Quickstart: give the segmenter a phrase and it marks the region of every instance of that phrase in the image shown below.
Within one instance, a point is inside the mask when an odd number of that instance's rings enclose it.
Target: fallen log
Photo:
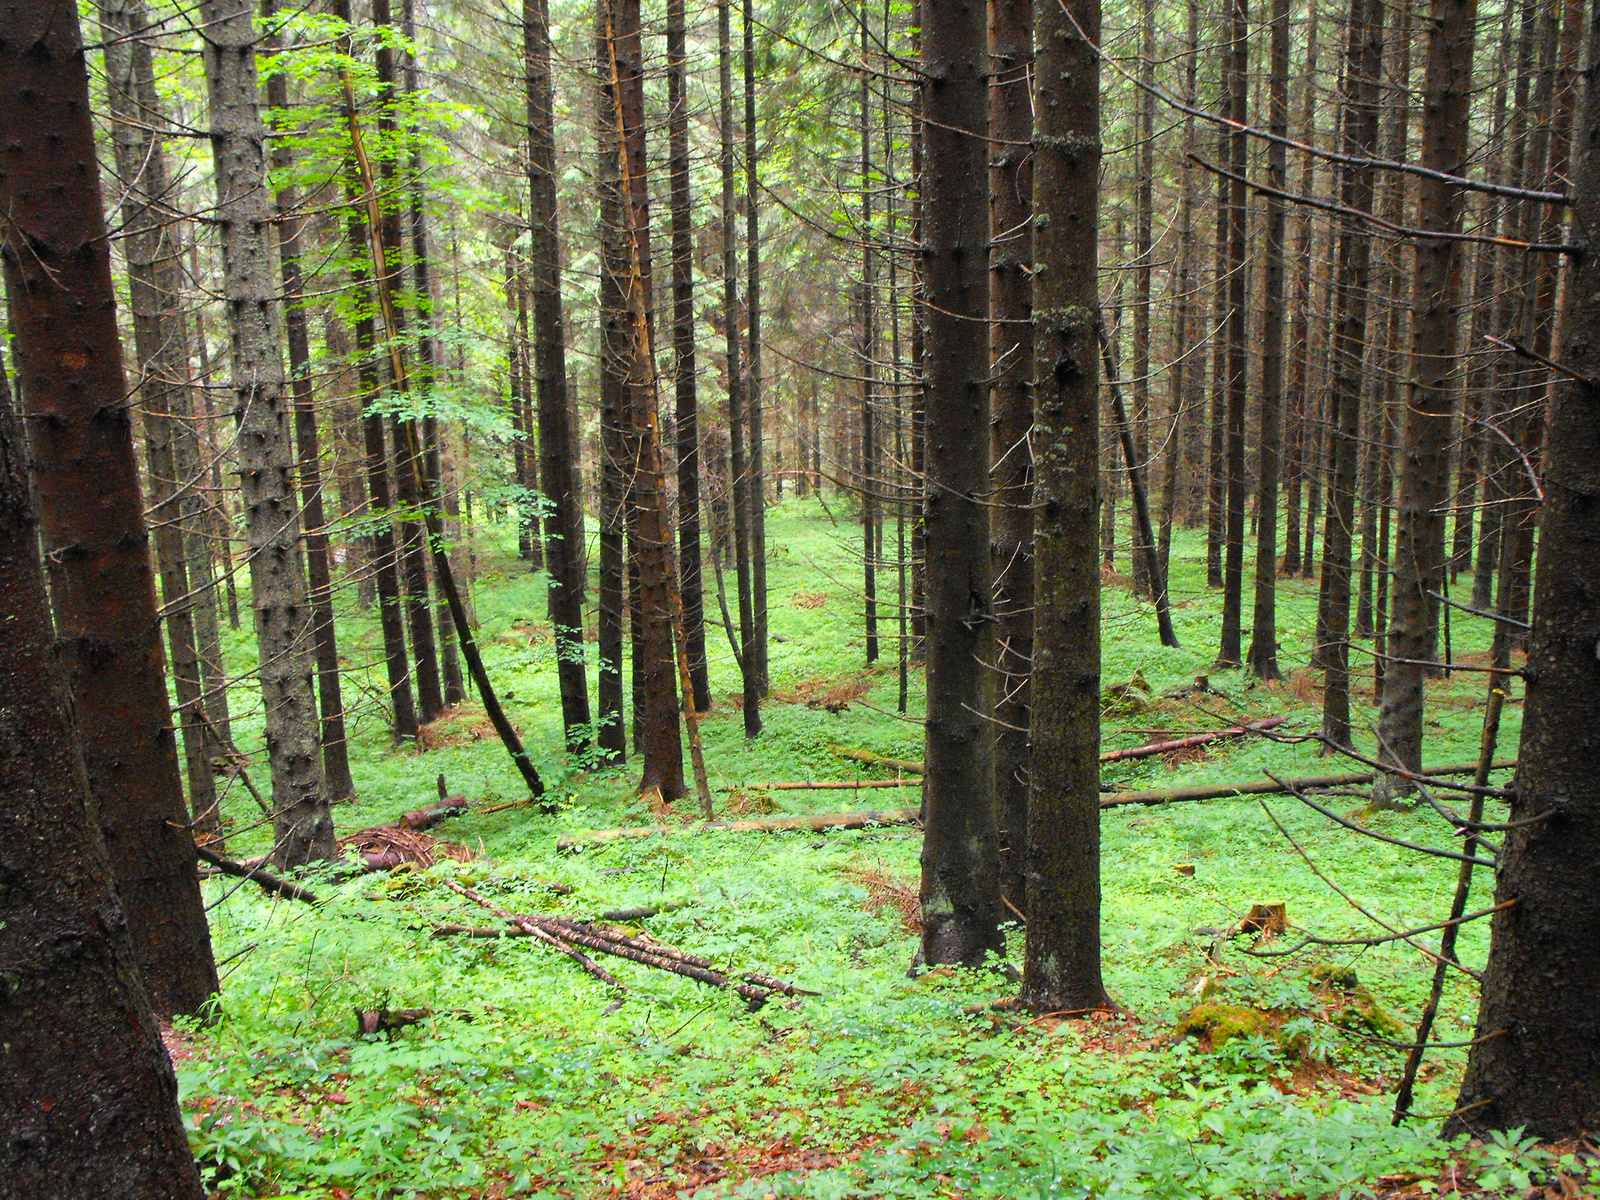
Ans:
[[[313,904],[320,902],[317,896],[308,889],[274,875],[257,866],[248,866],[223,857],[203,846],[197,845],[196,852],[199,859],[225,875],[253,881],[269,893]]]
[[[899,780],[815,781],[790,781],[743,785],[728,785],[720,790],[735,791],[798,791],[821,790],[854,790],[862,788],[915,788],[921,786],[921,777]]]
[[[727,821],[697,822],[688,825],[626,827],[614,829],[581,831],[561,836],[557,842],[558,850],[572,850],[587,845],[664,834],[712,831],[747,831],[856,829],[874,825],[902,825],[918,822],[920,811],[917,807],[814,815],[787,815]]]
[[[619,988],[623,986],[616,978],[576,948],[553,936],[533,923],[499,908],[480,894],[452,880],[444,879],[445,886],[485,908],[530,936],[537,938],[574,961],[589,974],[611,986]]]
[[[726,831],[765,832],[770,831],[855,829],[875,825],[911,825],[921,820],[918,808],[895,809],[798,816],[784,816],[666,826],[641,826],[576,832],[558,837],[557,849],[563,852],[619,840],[678,834]],[[1207,784],[1109,793],[1100,799],[1101,809],[1285,793],[1291,789],[1308,790],[1370,783],[1375,776],[1371,771],[1320,775],[1289,779],[1280,784],[1271,779],[1223,784]],[[1426,778],[1475,773],[1478,764],[1456,764],[1426,769]],[[1515,760],[1493,763],[1493,771],[1516,767]]]
[[[1099,757],[1102,763],[1140,759],[1204,745],[1215,741],[1241,737],[1270,730],[1282,724],[1286,718],[1280,715],[1244,724],[1136,747],[1102,752]],[[888,758],[869,751],[834,745],[829,749],[839,757],[921,776],[925,771],[925,764],[919,761]],[[774,790],[797,785],[766,785]],[[882,782],[875,786],[898,786],[897,782]]]

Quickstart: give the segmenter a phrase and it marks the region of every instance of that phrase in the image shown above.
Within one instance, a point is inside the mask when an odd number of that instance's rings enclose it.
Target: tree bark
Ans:
[[[89,104],[87,73],[76,11],[17,6],[0,13],[0,135],[12,159],[0,177],[0,207],[7,215],[2,254],[39,514],[59,651],[80,723],[79,736],[95,810],[113,866],[133,951],[159,1014],[198,1014],[217,987],[168,706],[155,590],[138,481]],[[9,737],[26,740],[31,731],[19,727]],[[19,844],[6,853],[33,853]]]
[[[1036,5],[1037,88],[1034,176],[1035,448],[1035,605],[1031,722],[1032,743],[1026,953],[1022,1000],[1037,1012],[1080,1012],[1108,1005],[1100,964],[1099,770],[1100,584],[1095,541],[1099,454],[1097,241],[1101,150],[1098,58],[1101,22],[1098,0],[1076,0],[1070,5]]]
[[[1281,443],[1284,375],[1285,259],[1286,216],[1282,199],[1271,194],[1266,198],[1262,360],[1255,588],[1251,637],[1247,661],[1249,672],[1264,680],[1278,679],[1276,607],[1279,465]],[[1269,129],[1280,138],[1288,137],[1288,80],[1290,45],[1290,0],[1272,0],[1269,97]],[[1267,178],[1269,186],[1283,192],[1287,185],[1287,149],[1281,140],[1268,146]]]
[[[994,477],[992,525],[999,699],[995,706],[995,786],[1002,894],[1020,911],[1026,911],[1027,824],[1029,777],[1029,676],[1032,658],[1033,592],[1032,428],[1033,424],[1032,246],[1033,0],[1019,0],[990,7],[988,37],[992,79],[989,92],[989,131],[993,140],[989,173],[990,307],[989,354],[993,372],[991,447]]]
[[[1593,766],[1600,749],[1600,662],[1595,653],[1595,632],[1600,626],[1600,428],[1595,417],[1600,369],[1600,260],[1588,248],[1600,219],[1600,90],[1590,82],[1577,124],[1578,161],[1572,184],[1571,238],[1586,249],[1571,259],[1560,360],[1583,381],[1560,377],[1550,402],[1538,565],[1519,765],[1509,819],[1528,823],[1506,832],[1495,901],[1516,903],[1494,917],[1476,1034],[1450,1133],[1525,1127],[1528,1134],[1553,1141],[1600,1127],[1600,1009],[1582,999],[1600,993],[1600,960],[1592,951],[1600,936],[1600,895],[1591,884],[1600,854],[1600,779]],[[1589,62],[1600,55],[1599,23],[1589,30]]]
[[[1410,386],[1402,424],[1395,574],[1378,733],[1386,757],[1413,771],[1421,767],[1425,661],[1436,658],[1438,600],[1445,587],[1445,521],[1458,366],[1456,355],[1460,282],[1459,241],[1441,237],[1417,244]],[[1437,172],[1461,173],[1468,158],[1477,0],[1433,0],[1428,28],[1429,44],[1424,97],[1423,165]],[[1421,179],[1417,225],[1445,233],[1459,232],[1464,204],[1460,190],[1433,179]],[[1373,791],[1379,801],[1413,790],[1391,775]]]
[[[759,166],[755,90],[755,58],[753,0],[743,0],[744,155],[746,211],[747,309],[747,384],[745,403],[749,421],[749,501],[752,610],[751,641],[752,672],[761,699],[765,699],[770,688],[768,599],[765,506],[765,453],[762,360],[761,253],[759,229]]]
[[[870,41],[866,0],[862,0],[859,11],[859,38],[861,65],[859,83],[860,182],[860,236],[862,247],[862,275],[858,301],[861,451],[859,481],[861,498],[865,661],[875,663],[880,654],[877,592],[878,548],[880,517],[878,499],[882,475],[877,439],[876,361],[878,352],[876,277],[877,253],[873,221],[873,179],[870,101]]]
[[[246,0],[202,0],[201,15],[206,31],[205,63],[226,293],[232,341],[232,388],[239,426],[238,449],[268,751],[270,755],[276,861],[293,866],[337,855],[321,760],[316,702],[311,683],[312,613],[307,592],[289,426],[290,402],[284,389],[282,308],[271,270],[265,142],[258,97],[253,6]]]
[[[0,843],[6,846],[6,886],[0,890],[0,977],[7,979],[7,1001],[0,1009],[0,1125],[8,1131],[0,1156],[0,1191],[30,1200],[78,1200],[91,1195],[131,1200],[202,1200],[203,1193],[179,1110],[175,1077],[129,935],[129,923],[113,881],[74,722],[74,705],[56,650],[26,469],[23,433],[0,366],[0,616],[7,634],[0,642],[0,747]],[[10,111],[49,129],[51,98],[72,85],[83,130],[76,147],[90,151],[88,92],[75,12],[46,34],[17,16],[0,17],[0,90]],[[14,102],[19,83],[41,98],[31,104]],[[99,219],[98,195],[80,209]],[[17,219],[16,195],[0,184]],[[90,308],[111,321],[110,303]],[[203,960],[215,980],[208,945]]]
[[[1248,136],[1237,127],[1228,134],[1230,168],[1235,178],[1227,181],[1227,292],[1226,493],[1224,543],[1222,627],[1217,667],[1241,666],[1243,557],[1246,517],[1245,431],[1248,395],[1249,334],[1246,194],[1244,181],[1248,160]],[[1248,72],[1248,0],[1230,0],[1229,15],[1230,42],[1226,68],[1229,85],[1229,110],[1233,120],[1241,124],[1247,120]]]
[[[537,397],[541,474],[548,503],[544,541],[550,581],[549,603],[557,650],[559,682],[566,742],[570,750],[581,751],[587,744],[590,717],[584,649],[583,606],[585,592],[583,504],[577,477],[577,445],[568,393],[554,145],[554,104],[547,0],[523,0],[524,51],[531,207],[530,277],[534,323],[534,372]]]
[[[925,830],[921,859],[922,937],[918,963],[980,965],[989,954],[1002,954],[998,849],[994,796],[993,697],[993,607],[989,508],[989,438],[974,434],[989,429],[989,363],[986,343],[975,334],[989,317],[987,192],[988,72],[985,10],[961,0],[923,0],[924,171],[932,182],[924,202],[921,252],[926,289],[924,359],[926,422],[924,511],[927,545],[927,706],[924,792]]]

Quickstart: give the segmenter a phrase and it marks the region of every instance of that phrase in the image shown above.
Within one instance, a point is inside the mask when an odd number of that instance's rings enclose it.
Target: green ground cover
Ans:
[[[243,1196],[1166,1197],[1323,1196],[1430,1186],[1444,1154],[1431,1119],[1392,1130],[1387,1114],[1406,1036],[1427,992],[1430,964],[1403,943],[1258,959],[1221,932],[1256,903],[1286,903],[1292,929],[1341,938],[1378,932],[1314,874],[1253,799],[1115,810],[1104,817],[1104,937],[1107,983],[1126,1015],[1084,1022],[1020,1017],[983,1008],[1015,989],[1000,974],[940,971],[908,978],[915,940],[901,909],[917,872],[918,834],[907,828],[765,834],[704,832],[556,853],[560,833],[656,820],[630,791],[636,767],[589,773],[561,756],[556,682],[540,577],[517,564],[510,527],[477,531],[476,609],[489,668],[562,806],[551,815],[528,805],[460,818],[434,832],[473,849],[472,862],[316,882],[321,907],[277,901],[227,879],[207,883],[216,948],[227,979],[217,1022],[177,1033],[180,1079],[195,1146],[218,1192]],[[722,811],[819,811],[916,803],[911,790],[762,792],[760,782],[870,775],[829,751],[835,742],[920,759],[920,729],[896,715],[895,658],[866,670],[848,514],[792,499],[771,514],[773,693],[762,738],[747,744],[731,696],[740,686],[725,640],[711,629],[715,711],[704,723],[706,758]],[[1147,729],[1213,728],[1219,719],[1285,713],[1289,733],[1316,729],[1320,697],[1305,672],[1316,585],[1286,580],[1279,589],[1285,683],[1255,685],[1240,672],[1209,673],[1215,692],[1163,699],[1209,671],[1221,600],[1204,589],[1203,539],[1180,533],[1174,554],[1179,650],[1159,647],[1152,612],[1113,580],[1106,590],[1105,683],[1145,680],[1152,706],[1106,716],[1106,746],[1140,745]],[[740,969],[769,971],[822,994],[750,1013],[735,997],[642,966],[607,960],[627,990],[618,995],[531,940],[431,938],[436,923],[492,921],[439,883],[457,877],[511,910],[588,916],[635,904],[660,906],[651,935]],[[483,807],[525,794],[505,754],[471,704],[429,732],[427,752],[390,749],[381,715],[370,709],[352,724],[357,801],[335,810],[341,832],[385,821],[432,799],[436,774]],[[1266,802],[1316,866],[1396,927],[1439,920],[1448,908],[1455,866],[1343,832],[1290,797]],[[1310,746],[1256,739],[1171,766],[1158,758],[1108,767],[1107,781],[1136,788],[1336,770]],[[1428,761],[1475,757],[1484,676],[1462,673],[1431,691]],[[378,635],[372,613],[349,611],[339,623],[352,701],[379,694]],[[1465,1051],[1433,1051],[1417,1102],[1424,1115],[1450,1109]],[[385,1005],[438,1012],[392,1040],[356,1038],[353,1010]],[[1533,1159],[1514,1144],[1481,1150],[1468,1166],[1484,1186],[1512,1185]],[[1443,821],[1420,811],[1361,815],[1370,828],[1448,845]],[[1447,988],[1439,1040],[1470,1038],[1476,991],[1460,976]],[[1482,661],[1487,623],[1463,618],[1452,629],[1456,656]],[[1464,928],[1463,960],[1482,963],[1487,929]],[[231,793],[225,808],[241,828],[255,811],[247,796]],[[1372,718],[1370,671],[1362,667],[1357,724]],[[259,829],[230,841],[239,856],[271,844]],[[1515,747],[1520,710],[1510,707],[1502,745]],[[819,701],[841,684],[849,706],[833,712]],[[260,727],[247,710],[237,718],[242,744]],[[241,669],[252,652],[241,632],[230,645]],[[909,716],[921,710],[921,679],[911,674]]]

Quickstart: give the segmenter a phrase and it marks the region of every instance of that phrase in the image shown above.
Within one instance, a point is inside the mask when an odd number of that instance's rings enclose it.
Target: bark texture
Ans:
[[[3,257],[43,542],[60,653],[81,723],[81,749],[138,964],[160,1014],[198,1013],[218,984],[199,890],[166,691],[156,598],[136,467],[90,112],[87,75],[76,11],[17,5],[0,11],[0,143],[7,147],[6,169],[0,175],[0,211],[6,212]]]

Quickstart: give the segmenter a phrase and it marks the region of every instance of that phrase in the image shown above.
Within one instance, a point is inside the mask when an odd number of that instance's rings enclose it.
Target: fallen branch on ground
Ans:
[[[308,889],[278,877],[258,867],[248,866],[223,857],[204,847],[196,845],[196,853],[201,860],[223,874],[253,881],[269,893],[313,904],[320,902],[317,896]]]
[[[920,821],[920,811],[917,807],[828,814],[775,816],[734,821],[698,822],[682,825],[656,825],[580,831],[561,836],[557,842],[557,850],[568,851],[613,841],[654,836],[719,831],[760,832],[788,830],[824,831],[838,829],[856,829],[874,825],[907,825]],[[1373,772],[1359,772],[1294,778],[1280,782],[1270,779],[1224,784],[1211,784],[1109,793],[1100,799],[1101,809],[1138,805],[1153,806],[1171,803],[1286,793],[1292,789],[1320,789],[1372,782]],[[1428,769],[1423,778],[1474,773],[1477,764],[1456,764]],[[1494,770],[1515,768],[1515,760],[1493,763]]]

